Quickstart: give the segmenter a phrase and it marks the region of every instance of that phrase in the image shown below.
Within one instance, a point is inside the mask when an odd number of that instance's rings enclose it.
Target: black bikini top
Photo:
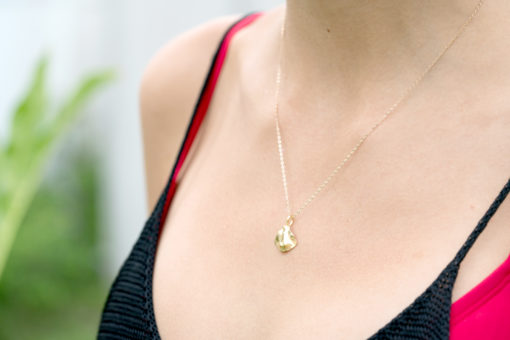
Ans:
[[[128,257],[122,266],[110,289],[102,314],[98,335],[98,339],[160,339],[154,315],[152,295],[152,281],[156,250],[160,230],[165,221],[171,201],[177,185],[177,175],[205,114],[230,39],[236,31],[253,21],[262,12],[252,12],[245,15],[230,26],[224,34],[212,59],[207,76],[203,84],[178,155],[167,183]],[[438,275],[428,288],[407,307],[382,328],[369,338],[370,340],[381,339],[409,339],[444,340],[449,338],[450,309],[452,304],[452,290],[461,262],[510,190],[510,179],[509,179],[455,256]]]

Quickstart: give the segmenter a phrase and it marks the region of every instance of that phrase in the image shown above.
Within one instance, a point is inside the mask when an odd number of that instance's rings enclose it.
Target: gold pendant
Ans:
[[[293,222],[293,216],[287,216],[286,224],[282,226],[282,228],[278,230],[277,234],[274,241],[276,246],[281,252],[285,252],[289,251],[294,248],[297,244],[297,240],[292,232],[290,228]]]

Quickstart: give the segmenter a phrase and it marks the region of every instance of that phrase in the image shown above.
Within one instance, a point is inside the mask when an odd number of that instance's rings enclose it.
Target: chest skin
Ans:
[[[225,64],[206,117],[178,178],[179,183],[163,228],[156,256],[153,289],[154,309],[159,332],[163,339],[364,339],[375,333],[420,295],[454,256],[510,176],[510,120],[510,104],[500,81],[484,81],[461,70],[443,70],[432,76],[371,135],[328,185],[294,222],[292,229],[298,241],[297,247],[285,255],[279,252],[272,241],[285,220],[286,210],[274,126],[270,98],[241,80],[232,55],[231,62]],[[284,117],[281,122],[291,206],[294,211],[303,203],[350,151],[380,116],[375,114],[365,118],[341,121],[334,125],[318,120],[302,121]],[[462,263],[453,291],[454,302],[471,289],[503,262],[510,250],[510,202],[506,198]],[[256,66],[253,71],[243,71],[243,79],[257,79]],[[373,103],[373,107],[385,107],[384,103]]]
[[[156,320],[162,338],[213,339],[339,339],[362,339],[373,334],[414,300],[433,280],[455,254],[506,181],[510,172],[510,160],[500,155],[510,152],[508,137],[508,117],[459,110],[436,103],[413,101],[401,108],[402,113],[373,134],[321,194],[296,219],[292,229],[298,240],[298,246],[289,253],[281,254],[273,244],[275,233],[284,221],[286,215],[274,127],[257,114],[235,109],[241,104],[233,96],[223,96],[229,85],[218,88],[198,137],[181,173],[178,186],[161,237],[156,258],[154,280],[154,301]],[[322,148],[303,138],[290,140],[286,151],[290,200],[294,207],[302,204],[356,142],[357,138],[346,137],[338,150]],[[473,287],[501,263],[508,254],[510,240],[508,236],[509,202],[504,202],[463,263],[453,293],[453,302]],[[350,131],[337,131],[339,135],[355,135]]]

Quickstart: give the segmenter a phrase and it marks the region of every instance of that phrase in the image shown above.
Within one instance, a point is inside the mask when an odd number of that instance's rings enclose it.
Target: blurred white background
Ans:
[[[227,14],[240,14],[272,8],[282,3],[274,0],[218,0],[214,1],[126,0],[0,0],[0,138],[5,136],[10,113],[27,88],[37,60],[45,53],[50,57],[50,89],[52,98],[63,98],[86,72],[113,67],[118,78],[89,105],[85,117],[81,117],[79,130],[100,154],[102,190],[101,199],[103,225],[107,227],[103,232],[103,248],[106,256],[105,269],[110,275],[114,275],[127,255],[147,218],[145,182],[138,107],[138,85],[144,68],[151,57],[166,42],[178,34],[212,18]],[[169,166],[175,160],[169,160]]]

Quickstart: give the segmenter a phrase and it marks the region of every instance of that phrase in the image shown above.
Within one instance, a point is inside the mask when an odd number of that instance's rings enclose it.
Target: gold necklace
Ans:
[[[281,26],[280,35],[279,61],[276,78],[276,84],[274,112],[276,127],[277,140],[284,191],[287,209],[287,217],[284,225],[277,232],[274,242],[277,248],[282,252],[287,252],[294,248],[297,244],[297,240],[290,228],[294,222],[295,218],[300,215],[303,209],[308,206],[325,187],[357,150],[367,138],[399,105],[403,101],[407,98],[412,91],[421,81],[459,37],[477,14],[484,1],[480,0],[468,18],[459,29],[456,34],[433,61],[417,79],[407,88],[399,99],[387,110],[379,121],[371,127],[368,133],[363,136],[356,145],[346,156],[342,161],[319,186],[295,213],[292,214],[289,201],[286,175],[279,121],[278,116],[278,101],[281,78],[281,60],[285,23],[285,15]]]

